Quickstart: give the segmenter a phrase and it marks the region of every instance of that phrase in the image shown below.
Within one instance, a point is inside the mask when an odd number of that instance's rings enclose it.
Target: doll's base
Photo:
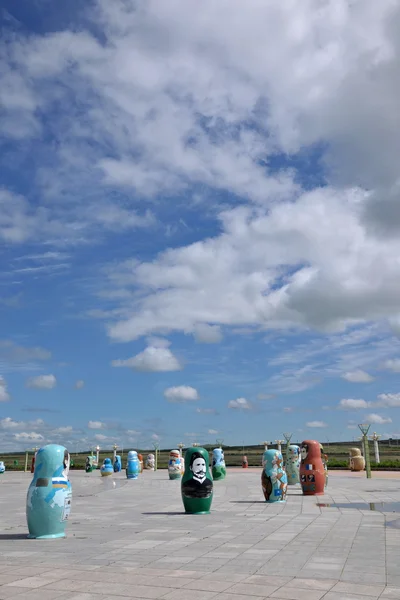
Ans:
[[[36,539],[40,540],[45,539],[52,539],[65,538],[67,534],[63,533],[59,533],[59,534],[46,535],[42,536],[35,536],[31,534],[28,534],[27,537],[29,539]]]
[[[206,511],[194,512],[186,511],[185,510],[186,514],[195,515],[199,515],[210,514],[211,511]]]

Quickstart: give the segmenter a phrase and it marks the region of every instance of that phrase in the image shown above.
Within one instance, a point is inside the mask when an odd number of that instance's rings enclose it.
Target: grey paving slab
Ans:
[[[122,473],[106,480],[97,473],[72,472],[73,504],[66,540],[30,541],[26,538],[25,497],[31,474],[7,472],[0,480],[0,599],[33,600],[85,600],[122,598],[180,600],[263,600],[267,598],[278,600],[400,600],[400,529],[391,525],[400,515],[372,510],[331,507],[335,503],[365,502],[369,503],[400,502],[400,479],[366,479],[332,473],[325,497],[303,497],[298,486],[290,489],[287,504],[266,504],[262,498],[259,470],[229,470],[225,482],[216,482],[212,514],[199,516],[184,515],[181,502],[179,482],[169,481],[166,471],[146,472],[136,481],[128,481]]]

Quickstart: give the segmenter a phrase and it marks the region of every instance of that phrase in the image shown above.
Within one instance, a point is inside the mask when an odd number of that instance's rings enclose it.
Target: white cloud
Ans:
[[[184,403],[194,401],[198,401],[199,397],[198,391],[194,388],[190,386],[183,385],[181,386],[170,387],[164,390],[164,396],[169,402],[174,403]]]
[[[274,394],[264,393],[261,393],[257,394],[257,399],[261,401],[267,400],[271,400],[275,398],[277,396]]]
[[[339,408],[344,409],[354,410],[359,409],[363,409],[368,407],[368,403],[365,400],[361,399],[342,399],[339,403]]]
[[[27,347],[21,346],[10,340],[0,340],[0,358],[7,362],[16,363],[26,363],[38,361],[45,361],[51,359],[51,352],[41,347]]]
[[[198,407],[195,409],[197,414],[208,414],[217,415],[219,414],[216,408],[202,408]]]
[[[218,431],[218,430],[213,429],[209,429],[208,432],[208,434],[213,435],[220,433]]]
[[[109,438],[106,435],[102,434],[95,434],[94,437],[95,440],[98,441],[105,441]]]
[[[34,432],[22,432],[20,433],[15,433],[14,436],[15,440],[20,441],[28,441],[39,442],[44,440],[44,436],[38,433]]]
[[[10,400],[11,399],[9,394],[7,390],[7,384],[5,380],[1,375],[0,377],[0,402],[6,402]]]
[[[194,327],[194,336],[196,341],[200,343],[209,343],[207,344],[219,343],[222,339],[222,334],[220,326],[214,325],[212,326],[208,324],[204,323],[203,324],[199,324]]]
[[[400,372],[400,359],[388,359],[383,363],[382,367],[387,370],[398,373]]]
[[[132,198],[175,198],[198,187],[228,203],[232,192],[239,200],[237,209],[229,207],[220,215],[219,234],[186,247],[177,245],[145,262],[115,264],[104,285],[115,294],[108,333],[116,340],[131,340],[150,333],[195,332],[197,326],[212,323],[223,327],[298,328],[339,331],[359,323],[388,319],[394,329],[399,318],[400,264],[392,258],[400,255],[398,159],[400,147],[398,128],[399,50],[397,35],[399,11],[398,2],[317,2],[279,3],[232,0],[229,4],[212,0],[162,3],[153,0],[140,4],[99,0],[91,14],[95,30],[104,29],[105,45],[83,27],[27,37],[18,32],[8,41],[0,97],[5,114],[2,134],[16,141],[30,159],[41,158],[31,197],[43,199],[40,207],[4,190],[0,198],[0,238],[14,244],[29,240],[85,239],[89,228],[99,234],[152,220],[137,211]],[[284,166],[304,157],[318,144],[327,187],[304,192]],[[34,152],[29,142],[44,139],[49,131],[64,143]],[[52,119],[54,103],[65,106],[62,119]],[[276,157],[284,165],[276,173],[270,164]],[[85,202],[71,203],[78,189]],[[126,194],[120,203],[112,197]],[[89,100],[90,110],[80,110]]]
[[[154,433],[151,435],[151,439],[157,442],[158,441],[161,439],[159,435],[155,433]]]
[[[177,371],[183,368],[179,361],[174,355],[169,348],[150,346],[135,356],[125,360],[114,360],[111,364],[115,367],[129,367],[137,371],[150,372],[164,372]]]
[[[383,394],[378,395],[378,401],[374,403],[370,403],[370,406],[382,407],[386,407],[391,408],[400,407],[400,393],[395,394],[391,393]]]
[[[246,398],[240,397],[234,400],[230,400],[228,403],[228,408],[238,410],[251,410],[254,408],[253,407],[250,401],[249,402]]]
[[[131,436],[135,437],[141,435],[141,431],[133,430],[127,430],[126,433]]]
[[[325,428],[329,426],[324,422],[322,421],[314,420],[316,421],[311,421],[306,423],[306,426],[310,428]]]
[[[16,421],[10,417],[6,417],[0,420],[0,429],[8,430],[23,429],[29,428],[30,429],[41,429],[45,427],[45,422],[41,419],[37,419],[33,421],[27,421],[29,422],[21,421]]]
[[[360,369],[352,372],[348,372],[342,375],[342,378],[349,382],[354,383],[369,383],[375,380],[374,379],[374,378],[366,372]]]
[[[99,421],[89,421],[87,427],[90,429],[101,429],[105,428],[105,424]]]
[[[60,427],[54,430],[54,432],[60,434],[64,434],[73,432],[73,427],[71,426],[63,426],[65,427]]]
[[[39,389],[53,389],[56,385],[57,381],[55,375],[49,374],[51,375],[42,375],[30,378],[26,383],[26,387],[30,388]]]
[[[355,430],[357,429],[357,425],[352,424],[348,424],[347,427],[347,429],[351,430]]]
[[[80,379],[75,382],[75,389],[81,389],[83,388],[85,384],[84,380]]]
[[[378,414],[374,413],[367,415],[366,420],[368,423],[375,424],[382,424],[391,423],[392,419],[389,417],[384,417]]]

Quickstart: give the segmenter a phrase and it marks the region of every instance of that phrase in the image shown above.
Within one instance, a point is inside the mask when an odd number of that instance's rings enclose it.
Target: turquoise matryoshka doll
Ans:
[[[3,461],[0,461],[0,474],[3,474],[4,473],[6,469],[5,465]]]
[[[135,451],[129,451],[128,453],[127,460],[126,475],[128,479],[137,479],[140,472],[140,465],[137,452]]]
[[[114,470],[111,459],[109,458],[105,458],[103,464],[100,469],[101,475],[102,476],[109,476],[113,474]]]
[[[226,468],[223,449],[221,447],[213,450],[212,474],[214,480],[223,480],[226,476]]]
[[[288,481],[288,485],[294,485],[300,483],[300,476],[299,472],[300,466],[300,447],[296,445],[289,445],[287,449],[286,464],[286,472]]]
[[[72,493],[71,485],[68,478],[70,463],[70,456],[65,447],[54,444],[50,444],[43,447],[37,451],[33,479],[28,489],[26,507],[27,524],[30,538],[44,539],[65,537],[65,526],[70,514]]]
[[[287,484],[287,477],[283,467],[283,458],[280,451],[273,449],[269,449],[264,452],[263,461],[263,468],[261,480],[264,497],[267,502],[283,502],[286,500]]]
[[[206,514],[210,512],[213,494],[213,483],[211,474],[209,470],[209,458],[208,453],[203,447],[190,447],[185,454],[185,469],[181,484],[181,493],[184,506],[185,512],[193,514]]]

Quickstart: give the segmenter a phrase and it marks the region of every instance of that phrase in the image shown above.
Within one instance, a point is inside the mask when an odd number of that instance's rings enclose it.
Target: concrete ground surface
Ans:
[[[0,599],[29,600],[85,600],[122,598],[180,600],[260,600],[266,598],[278,600],[400,600],[400,514],[392,510],[400,510],[400,480],[374,475],[373,479],[331,472],[325,496],[303,497],[299,486],[289,488],[287,503],[266,504],[263,500],[260,482],[261,469],[229,469],[226,480],[214,483],[214,497],[211,515],[184,515],[180,495],[180,481],[169,481],[167,471],[145,472],[136,480],[127,480],[122,472],[111,478],[101,478],[99,471],[88,474],[72,471],[73,502],[66,539],[43,541],[26,539],[25,498],[31,474],[7,472],[0,477]],[[361,503],[357,509],[317,506],[317,504],[345,503]],[[398,504],[379,505],[383,502]]]

